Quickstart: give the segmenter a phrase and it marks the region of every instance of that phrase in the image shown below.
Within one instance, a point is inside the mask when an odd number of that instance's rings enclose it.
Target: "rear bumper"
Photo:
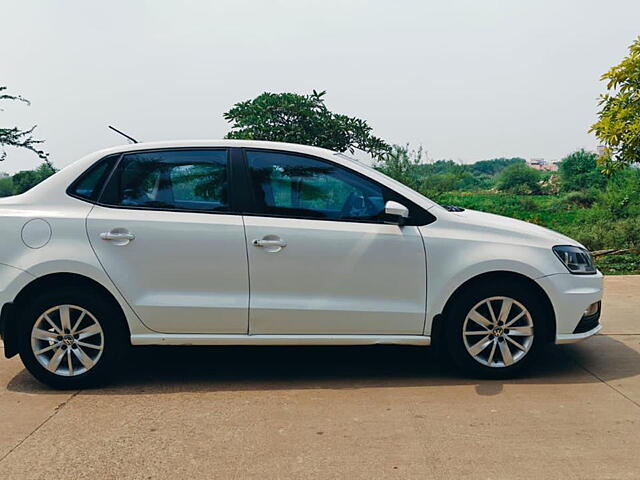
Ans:
[[[603,293],[603,275],[599,272],[594,275],[574,275],[569,273],[551,275],[537,279],[538,284],[545,290],[553,306],[556,319],[556,332],[555,343],[573,343],[589,337],[599,332],[602,327],[599,322],[600,312],[590,317],[585,317],[585,310],[591,305],[601,301]]]
[[[24,271],[4,264],[0,264],[0,332],[4,345],[4,353],[7,358],[10,358],[18,353],[17,348],[16,334],[17,330],[16,311],[13,301],[22,287],[28,283],[34,277]]]
[[[4,345],[4,354],[6,358],[11,358],[18,353],[17,330],[18,323],[15,318],[15,309],[13,303],[5,303],[0,311],[0,337],[2,338]]]

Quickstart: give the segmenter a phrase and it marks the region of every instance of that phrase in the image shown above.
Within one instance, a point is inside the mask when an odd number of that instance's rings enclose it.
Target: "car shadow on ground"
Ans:
[[[560,346],[547,346],[534,365],[519,378],[507,380],[482,380],[468,378],[451,366],[446,359],[423,347],[391,346],[319,347],[135,347],[124,363],[122,369],[108,385],[83,391],[83,394],[114,395],[162,394],[188,392],[300,389],[346,389],[371,388],[428,387],[455,385],[474,385],[479,395],[499,395],[506,384],[580,384],[632,377],[640,374],[640,353],[612,337],[598,336],[579,344]],[[8,383],[8,390],[29,393],[51,393],[50,389],[36,381],[25,369]],[[601,366],[604,373],[592,374],[588,365]]]

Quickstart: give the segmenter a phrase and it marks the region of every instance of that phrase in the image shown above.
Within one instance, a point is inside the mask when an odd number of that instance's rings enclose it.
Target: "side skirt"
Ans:
[[[272,346],[317,345],[368,345],[383,344],[428,346],[431,342],[430,337],[414,335],[240,335],[218,334],[135,334],[130,337],[133,345],[198,345],[202,346],[211,345],[259,345]]]

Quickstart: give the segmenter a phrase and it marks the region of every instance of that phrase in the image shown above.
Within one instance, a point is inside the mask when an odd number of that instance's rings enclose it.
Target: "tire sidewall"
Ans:
[[[490,378],[509,378],[529,367],[543,345],[549,337],[549,325],[550,321],[545,304],[535,290],[517,283],[493,282],[486,284],[477,284],[463,293],[455,302],[447,316],[447,323],[445,327],[445,335],[449,353],[452,358],[459,367],[475,376]],[[464,343],[463,334],[463,327],[467,316],[473,307],[483,300],[496,296],[502,296],[511,298],[521,303],[529,312],[533,321],[534,335],[533,343],[524,358],[511,366],[499,368],[486,366],[475,360],[468,352]]]
[[[18,330],[19,350],[20,356],[27,369],[39,380],[48,385],[62,389],[76,389],[95,385],[104,381],[112,374],[118,361],[122,358],[126,344],[126,338],[121,320],[121,313],[102,295],[90,290],[63,288],[40,294],[23,307]],[[86,309],[97,319],[103,331],[104,348],[98,363],[85,373],[71,377],[65,377],[51,373],[39,363],[31,347],[31,333],[35,323],[42,314],[51,308],[66,304],[73,305]]]

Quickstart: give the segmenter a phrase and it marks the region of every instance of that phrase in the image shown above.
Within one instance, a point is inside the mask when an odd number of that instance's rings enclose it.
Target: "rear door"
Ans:
[[[250,333],[258,334],[423,334],[426,294],[426,267],[424,246],[417,226],[388,224],[383,212],[388,192],[378,184],[343,167],[322,159],[287,152],[247,150],[246,157],[253,201],[245,220],[251,280]]]
[[[242,217],[232,212],[229,197],[230,168],[227,149],[182,149],[178,150],[146,151],[123,155],[99,201],[87,219],[87,229],[90,241],[104,269],[144,323],[154,331],[170,333],[247,333],[249,291],[247,255]]]

